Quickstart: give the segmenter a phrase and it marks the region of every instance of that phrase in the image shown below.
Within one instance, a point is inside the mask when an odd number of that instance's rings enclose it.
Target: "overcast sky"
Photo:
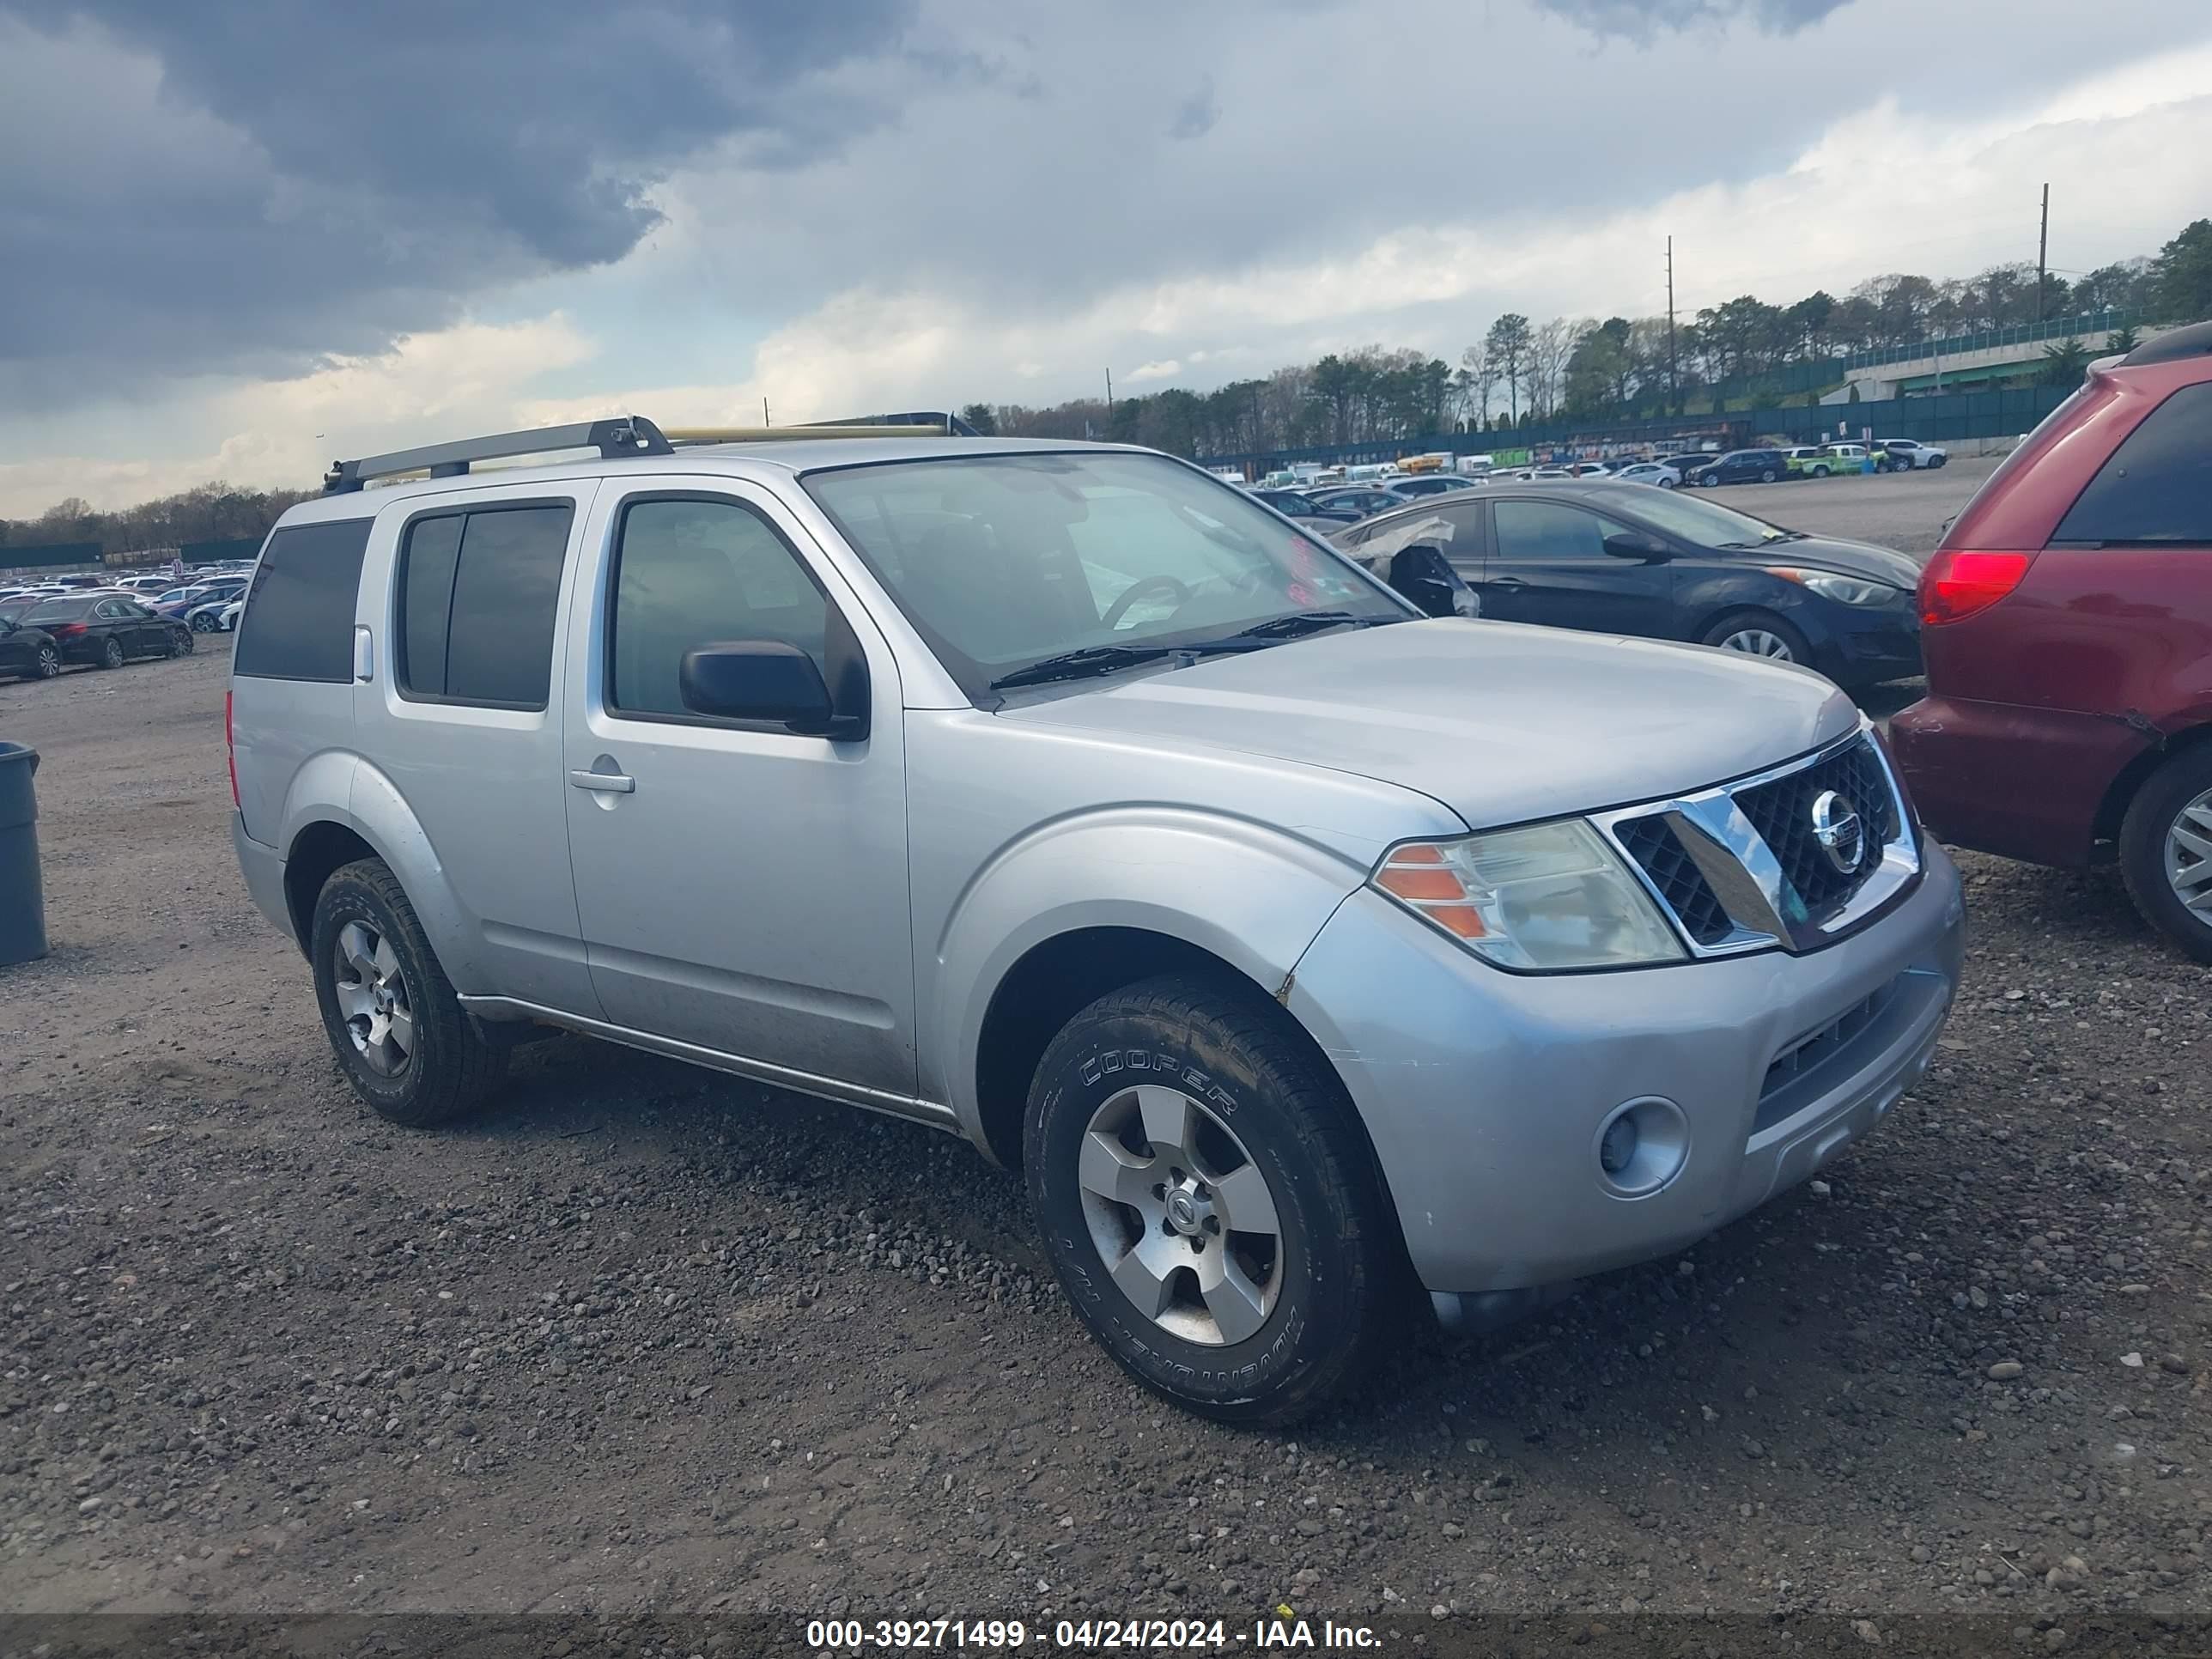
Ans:
[[[1650,314],[1664,307],[1663,238],[1674,234],[1683,313],[1748,291],[1778,303],[1888,270],[1956,275],[2034,253],[2039,189],[2051,183],[2051,264],[2068,273],[2148,252],[2212,206],[2212,7],[2157,0],[1124,0],[1108,7],[981,0],[381,1],[374,9],[250,0],[0,1],[0,514],[30,516],[70,493],[110,507],[205,481],[305,485],[334,457],[629,408],[665,422],[781,420],[972,401],[1043,403],[1101,390],[1206,386],[1369,341],[1457,356],[1496,314]]]

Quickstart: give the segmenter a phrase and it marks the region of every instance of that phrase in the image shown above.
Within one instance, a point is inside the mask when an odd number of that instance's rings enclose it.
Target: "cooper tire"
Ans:
[[[343,866],[328,878],[316,899],[311,927],[310,960],[318,1002],[334,1054],[356,1094],[382,1117],[405,1127],[426,1127],[463,1115],[483,1103],[505,1076],[507,1049],[487,1042],[461,1007],[398,879],[382,860],[369,858]],[[396,1001],[407,1013],[404,1064],[391,1066],[373,1061],[369,1038],[387,1049],[397,1039]],[[349,951],[379,959],[386,950],[392,960],[388,979],[374,971],[348,973],[343,963]],[[367,1005],[380,1000],[386,1016],[381,1033],[374,1030],[375,1012]]]
[[[2196,960],[2212,963],[2212,746],[2199,744],[2169,760],[2139,788],[2124,819],[2118,841],[2119,865],[2130,897],[2143,917]],[[2194,907],[2182,896],[2185,888],[2199,901]]]
[[[1032,1082],[1024,1127],[1025,1176],[1033,1211],[1061,1283],[1091,1333],[1125,1370],[1149,1388],[1198,1414],[1242,1425],[1285,1424],[1312,1411],[1350,1383],[1378,1347],[1401,1255],[1370,1148],[1340,1083],[1262,997],[1227,978],[1176,974],[1102,996],[1076,1016],[1049,1044]],[[1179,1175],[1227,1218],[1219,1247],[1241,1254],[1234,1289],[1272,1285],[1218,1321],[1211,1310],[1221,1285],[1202,1291],[1205,1235],[1177,1236],[1170,1215],[1152,1218],[1100,1197],[1098,1166],[1123,1176],[1123,1164],[1163,1186],[1130,1188],[1134,1196],[1161,1195],[1170,1176]],[[1189,1154],[1164,1152],[1148,1143],[1154,1124],[1176,1109],[1168,1096],[1190,1105]],[[1123,1111],[1138,1113],[1133,1148],[1102,1164],[1095,1145]],[[1243,1224],[1273,1229],[1273,1254],[1264,1260],[1245,1253],[1257,1237]],[[1139,1246],[1156,1247],[1165,1269],[1129,1266]],[[1160,1305],[1144,1309],[1126,1286],[1133,1270],[1138,1291]],[[1107,1260],[1117,1238],[1121,1261]]]

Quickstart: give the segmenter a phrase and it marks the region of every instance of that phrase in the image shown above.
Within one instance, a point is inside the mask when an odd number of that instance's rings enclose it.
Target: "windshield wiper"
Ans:
[[[1108,645],[1083,647],[1048,657],[990,680],[989,689],[997,690],[1094,676],[1143,662],[1159,659],[1170,654],[1170,647]]]
[[[1318,629],[1347,623],[1364,623],[1374,619],[1362,618],[1341,609],[1294,612],[1264,621],[1241,630],[1231,637],[1238,639],[1288,639]]]

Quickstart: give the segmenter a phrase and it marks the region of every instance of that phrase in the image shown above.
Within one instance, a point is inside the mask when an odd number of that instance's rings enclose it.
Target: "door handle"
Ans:
[[[572,769],[568,775],[572,787],[600,793],[635,793],[635,781],[629,775]]]
[[[1516,589],[1526,587],[1529,585],[1524,579],[1510,576],[1492,579],[1488,585],[1495,588],[1508,589]]]

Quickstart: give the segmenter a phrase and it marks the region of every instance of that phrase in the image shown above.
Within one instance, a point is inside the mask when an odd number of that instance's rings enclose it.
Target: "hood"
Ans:
[[[1892,549],[1854,540],[1808,535],[1798,540],[1777,543],[1759,550],[1724,550],[1725,555],[1759,563],[1815,568],[1850,576],[1886,582],[1909,590],[1916,588],[1922,573],[1923,561]]]
[[[1475,830],[1685,793],[1775,763],[1850,732],[1860,718],[1850,698],[1818,675],[1735,653],[1553,629],[1445,619],[1320,635],[1247,654],[1207,659],[1191,667],[1055,689],[1057,695],[1000,709],[1000,718],[1083,730],[1172,748],[1198,744],[1309,764],[1398,784],[1446,803]]]

